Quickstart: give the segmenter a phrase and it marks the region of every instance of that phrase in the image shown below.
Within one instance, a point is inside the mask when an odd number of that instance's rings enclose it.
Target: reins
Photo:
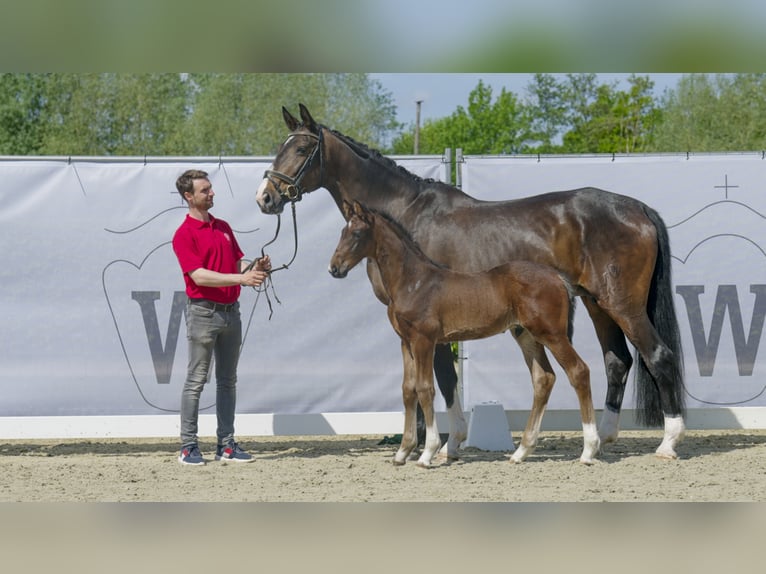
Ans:
[[[297,257],[298,243],[296,208],[295,202],[291,202],[293,226],[294,250],[292,257],[288,262],[276,268],[267,271],[267,280],[260,286],[252,288],[258,292],[265,292],[270,311],[269,316],[269,321],[273,314],[273,307],[267,290],[271,287],[272,294],[276,302],[280,304],[282,302],[278,299],[271,276],[278,270],[288,269]],[[261,249],[261,258],[265,257],[265,248],[275,242],[278,237],[281,226],[281,215],[277,214],[277,224],[274,236],[271,240],[264,244]],[[243,272],[249,271],[254,267],[258,260],[257,258],[245,268]]]

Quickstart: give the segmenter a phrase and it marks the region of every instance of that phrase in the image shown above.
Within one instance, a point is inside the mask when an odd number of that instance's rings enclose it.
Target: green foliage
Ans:
[[[492,88],[480,81],[477,87],[470,93],[467,110],[461,106],[449,117],[434,121],[426,121],[420,132],[419,149],[422,154],[441,154],[445,148],[462,148],[465,154],[501,154],[516,153],[522,150],[524,142],[530,130],[530,123],[520,103],[514,94],[503,89],[496,100],[492,102]],[[393,152],[399,154],[413,154],[414,133],[403,133],[392,142]]]
[[[45,98],[44,79],[33,74],[6,74],[0,74],[0,154],[7,155],[27,154],[31,150],[33,154],[39,150],[44,137],[45,121]]]
[[[281,110],[283,105],[296,114],[298,102],[306,104],[317,120],[386,153],[408,155],[414,152],[414,125],[407,128],[398,123],[392,97],[379,82],[362,73],[326,74],[229,73],[225,74],[0,74],[0,155],[204,155],[208,156],[273,155],[286,136]],[[624,90],[614,84],[599,84],[596,74],[534,75],[523,98],[503,89],[495,99],[491,87],[480,81],[469,95],[466,107],[460,106],[448,117],[426,121],[419,132],[419,153],[442,154],[445,148],[462,149],[464,154],[567,153],[623,153],[701,151],[738,151],[766,149],[766,73],[717,75],[693,74],[683,76],[677,86],[656,98],[650,77],[631,75]],[[394,135],[390,148],[382,147]]]
[[[344,132],[371,145],[380,145],[398,126],[390,94],[384,91],[379,82],[369,80],[366,74],[2,74],[0,78],[0,155],[270,155],[275,153],[286,134],[281,109],[283,105],[295,111],[298,103],[305,103],[320,122],[336,121],[342,122]]]
[[[577,106],[570,108],[570,117],[572,128],[564,134],[562,149],[567,153],[629,153],[645,151],[651,140],[653,132],[660,116],[652,94],[653,82],[646,77],[632,75],[628,80],[630,87],[628,91],[618,91],[614,85],[604,84],[596,86],[590,78],[586,80],[587,90],[578,90],[576,82],[570,76],[569,94],[577,93],[581,96],[573,99]]]
[[[709,75],[684,75],[675,89],[666,93],[662,99],[663,120],[657,130],[653,151],[683,151],[700,152],[766,150],[766,74]]]
[[[496,100],[492,102],[492,90],[482,82],[470,93],[467,111],[460,106],[449,118],[426,122],[420,133],[420,151],[427,154],[440,153],[445,148],[462,148],[464,154],[555,153],[631,153],[645,150],[661,117],[652,94],[653,83],[646,77],[630,76],[629,81],[630,89],[626,92],[618,91],[614,85],[598,84],[596,74],[569,74],[561,81],[548,74],[536,74],[527,89],[528,96],[524,101],[503,89]],[[411,131],[402,134],[393,141],[393,148],[396,153],[412,153],[414,136]]]

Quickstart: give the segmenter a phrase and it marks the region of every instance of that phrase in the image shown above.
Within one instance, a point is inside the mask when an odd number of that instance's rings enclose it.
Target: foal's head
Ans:
[[[344,210],[348,221],[347,225],[343,228],[339,242],[332,256],[328,270],[333,277],[342,278],[364,258],[374,254],[374,247],[373,232],[375,219],[373,214],[358,202],[350,203],[344,201]]]

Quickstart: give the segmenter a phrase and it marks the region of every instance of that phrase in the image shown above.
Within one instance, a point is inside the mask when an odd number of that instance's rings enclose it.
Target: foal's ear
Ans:
[[[358,201],[354,201],[353,210],[354,208],[354,214],[358,217],[363,221],[369,225],[372,224],[372,215],[370,211],[363,205]]]
[[[362,204],[358,201],[354,200],[352,208],[353,208],[353,214],[359,217],[364,218],[365,214],[366,214],[366,210]]]
[[[301,103],[299,104],[300,114],[303,121],[303,125],[307,128],[313,133],[317,133],[317,128],[316,123],[313,118],[304,104]]]
[[[282,114],[285,122],[287,126],[290,131],[295,131],[301,123],[283,106],[282,109]]]
[[[346,220],[350,219],[354,212],[354,206],[348,201],[344,199],[342,205],[342,209],[344,216]]]

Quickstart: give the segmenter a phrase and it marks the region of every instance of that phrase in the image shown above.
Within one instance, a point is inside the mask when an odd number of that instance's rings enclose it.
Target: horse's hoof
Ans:
[[[596,459],[592,458],[584,458],[580,457],[579,462],[585,465],[590,466],[596,463]]]
[[[601,445],[617,442],[616,441],[619,435],[615,434],[609,434],[604,436],[600,435],[599,434],[599,438]]]
[[[431,469],[432,467],[430,464],[430,463],[418,461],[416,464],[418,467],[426,469]]]
[[[655,453],[655,457],[665,460],[675,460],[679,458],[676,452],[672,450],[662,450],[658,449]]]
[[[406,461],[399,461],[395,459],[394,458],[392,462],[394,466],[404,466]]]

